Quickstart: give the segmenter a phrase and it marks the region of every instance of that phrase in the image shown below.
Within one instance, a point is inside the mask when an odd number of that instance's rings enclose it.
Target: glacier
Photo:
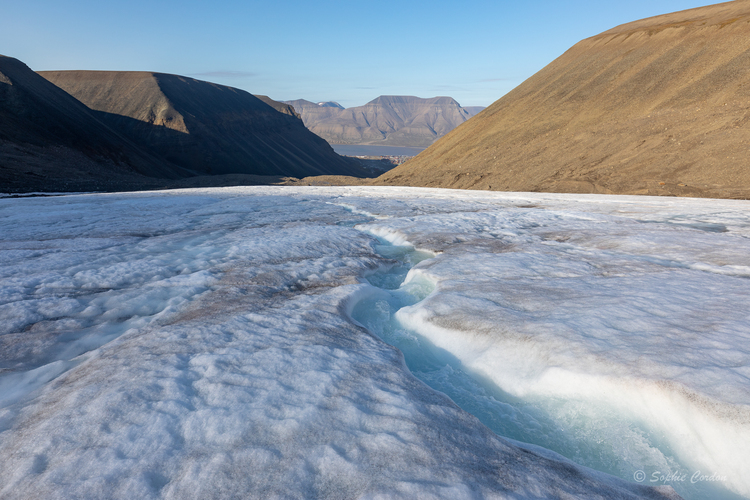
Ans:
[[[0,199],[0,498],[235,498],[392,498],[750,498],[750,218],[746,201],[361,187],[244,187],[151,192]]]

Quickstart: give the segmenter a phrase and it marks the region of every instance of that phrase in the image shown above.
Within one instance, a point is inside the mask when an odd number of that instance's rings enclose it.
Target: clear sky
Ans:
[[[383,0],[375,1],[226,0],[203,1],[187,0],[0,0],[0,54],[16,57],[35,70],[72,69],[103,70],[144,70],[180,74],[240,88],[279,100],[306,99],[314,101],[335,100],[347,107],[362,105],[380,95],[452,96],[465,106],[491,104],[582,39],[629,21],[709,4],[704,0],[635,0],[620,2],[587,0],[555,1],[504,1]]]

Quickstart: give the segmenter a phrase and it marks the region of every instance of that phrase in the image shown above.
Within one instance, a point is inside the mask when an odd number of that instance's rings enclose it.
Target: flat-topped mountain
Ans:
[[[470,109],[463,108],[451,97],[438,97],[427,99],[410,96],[381,96],[363,106],[343,108],[335,102],[315,103],[303,99],[285,102],[292,105],[300,115],[305,125],[309,129],[332,144],[351,144],[426,147],[445,134],[477,113],[477,106]]]
[[[33,71],[20,61],[10,57],[0,56],[0,192],[38,190],[55,191],[104,189],[137,185],[146,181],[143,175],[172,178],[190,175],[190,173],[155,157],[107,126],[86,106]]]
[[[296,176],[331,174],[354,175],[362,174],[360,167],[337,155],[327,143],[309,132],[298,118],[288,113],[282,113],[246,91],[180,76],[161,73],[118,71],[42,71],[41,75],[99,113],[101,119],[136,142],[144,145],[168,161],[203,174],[244,174]]]
[[[0,192],[120,190],[145,189],[175,186],[261,183],[288,176],[303,177],[327,174],[334,175],[366,176],[367,172],[358,162],[338,156],[326,142],[307,130],[292,107],[263,96],[256,97],[244,91],[180,76],[146,72],[59,71],[36,73],[16,59],[0,55]],[[217,179],[216,174],[231,174]]]
[[[740,0],[669,14],[625,24],[582,41],[470,121],[452,131],[414,159],[382,175],[377,182],[390,184],[518,191],[589,192],[750,198],[750,169],[747,164],[750,141],[750,1]]]
[[[99,113],[100,119],[136,142],[144,145],[168,161],[202,174],[246,174],[299,177],[325,174],[364,175],[359,166],[337,155],[327,143],[308,131],[300,120],[291,114],[280,112],[246,91],[176,75],[147,72],[79,71],[44,71],[41,75]]]

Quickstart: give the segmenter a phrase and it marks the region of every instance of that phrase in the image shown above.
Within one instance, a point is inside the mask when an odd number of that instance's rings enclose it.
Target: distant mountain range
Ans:
[[[168,181],[221,174],[238,174],[258,176],[367,175],[359,163],[337,155],[326,142],[307,130],[291,106],[233,88],[175,75],[143,72],[60,71],[36,73],[16,59],[0,55],[0,192],[136,189],[169,186]]]
[[[410,96],[381,96],[362,106],[345,108],[335,102],[314,103],[303,99],[284,102],[293,106],[308,129],[332,144],[388,145],[393,146],[426,147],[485,108],[477,107],[463,108],[451,97],[438,97],[427,99]]]
[[[468,122],[460,126],[412,160],[382,175],[377,182],[385,184],[497,190],[699,196],[726,198],[750,198],[750,172],[747,149],[750,144],[750,0],[730,2],[673,13],[625,24],[584,40]]]

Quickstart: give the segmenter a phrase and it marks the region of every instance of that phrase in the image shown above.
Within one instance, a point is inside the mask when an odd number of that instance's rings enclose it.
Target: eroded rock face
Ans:
[[[518,191],[578,192],[747,198],[750,194],[750,170],[746,166],[747,146],[750,140],[750,2],[743,0],[684,11],[628,23],[582,41],[468,123],[454,130],[410,162],[383,175],[379,182],[390,184]]]
[[[301,116],[306,127],[332,144],[351,144],[426,147],[484,108],[462,108],[459,103],[449,97],[438,97],[427,99],[410,96],[381,96],[364,105],[350,108],[343,108],[336,103],[326,102],[317,104],[303,99],[285,102],[292,105]]]
[[[308,131],[294,114],[281,112],[253,95],[241,90],[181,76],[159,73],[139,72],[60,71],[39,73],[97,112],[100,119],[138,143],[144,145],[166,160],[191,170],[197,175],[214,174],[242,174],[298,176],[329,174],[358,175],[363,173],[359,167],[335,154],[327,143]]]

